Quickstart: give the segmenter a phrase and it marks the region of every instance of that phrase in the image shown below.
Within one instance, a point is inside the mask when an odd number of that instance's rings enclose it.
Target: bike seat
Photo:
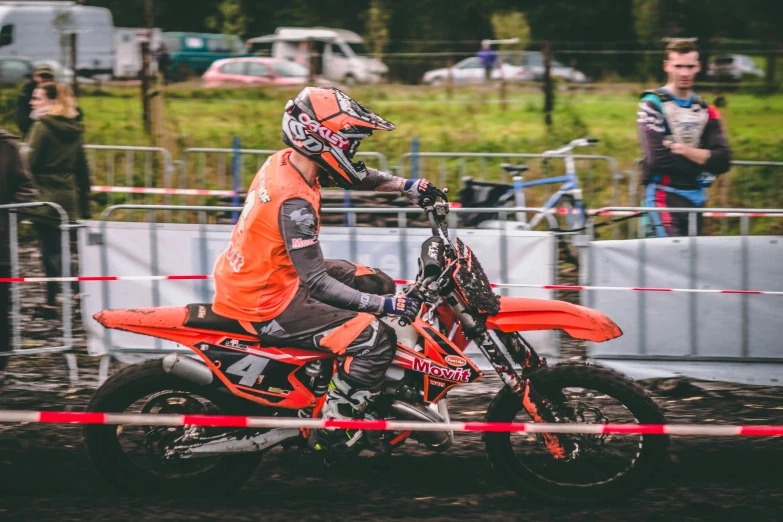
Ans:
[[[507,163],[502,163],[501,168],[510,173],[520,173],[529,170],[529,167],[526,165],[518,165]]]
[[[183,326],[200,329],[210,330],[227,333],[246,336],[255,334],[247,330],[241,325],[239,321],[216,314],[212,309],[211,303],[196,303],[186,305],[188,317]]]

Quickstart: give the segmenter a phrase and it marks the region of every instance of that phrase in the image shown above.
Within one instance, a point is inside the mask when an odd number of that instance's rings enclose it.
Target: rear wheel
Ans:
[[[263,453],[256,453],[188,459],[179,459],[172,449],[184,436],[197,434],[207,436],[225,432],[227,428],[201,428],[193,426],[117,426],[87,425],[84,431],[88,454],[99,472],[120,489],[134,492],[210,494],[230,493],[241,488],[258,466]],[[127,368],[110,378],[95,394],[88,407],[88,411],[166,414],[226,414],[237,413],[225,395],[173,376],[164,371],[158,359]]]
[[[624,498],[643,489],[663,466],[667,453],[668,437],[661,435],[567,435],[579,448],[578,456],[558,461],[551,456],[540,435],[529,433],[487,433],[484,437],[487,453],[494,469],[498,471],[521,493],[541,500],[574,503],[591,503]],[[538,370],[528,376],[533,387],[540,393],[554,402],[563,422],[598,424],[602,423],[663,424],[667,422],[661,409],[645,390],[619,373],[599,367],[579,365],[562,365]],[[518,396],[506,386],[490,404],[486,420],[492,422],[531,422]]]

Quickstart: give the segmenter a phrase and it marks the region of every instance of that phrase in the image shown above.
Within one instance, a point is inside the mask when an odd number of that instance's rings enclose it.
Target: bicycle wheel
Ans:
[[[580,201],[579,205],[571,195],[563,195],[551,210],[554,214],[559,228],[564,231],[577,230],[585,226],[585,213]],[[549,220],[544,217],[537,219],[531,219],[530,221],[533,226],[532,230],[544,231],[551,230],[552,228]]]

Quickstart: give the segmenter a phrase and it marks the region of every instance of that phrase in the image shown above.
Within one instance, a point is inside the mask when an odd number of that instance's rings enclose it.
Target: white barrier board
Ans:
[[[232,227],[228,225],[198,225],[107,222],[105,232],[97,242],[101,222],[88,222],[87,228],[79,230],[80,275],[90,276],[99,275],[119,276],[211,274],[216,258],[226,247]],[[176,344],[122,331],[113,330],[109,333],[91,317],[96,313],[105,309],[177,306],[198,302],[207,303],[212,301],[214,286],[212,280],[168,280],[164,281],[119,281],[82,283],[82,314],[87,335],[89,353],[96,355],[106,354],[112,349],[176,349]],[[351,248],[352,228],[322,227],[319,238],[325,257],[349,260],[383,270],[395,279],[414,279],[422,242],[431,234],[429,229],[353,228],[355,243]],[[508,276],[502,281],[502,231],[488,230],[460,230],[456,233],[477,254],[491,282],[524,283],[545,285],[554,283],[555,243],[552,233],[508,231],[505,260]],[[544,354],[553,354],[552,332],[530,332],[527,338]],[[540,289],[505,289],[502,294],[551,299],[551,291]],[[351,252],[356,252],[356,259],[351,259]]]

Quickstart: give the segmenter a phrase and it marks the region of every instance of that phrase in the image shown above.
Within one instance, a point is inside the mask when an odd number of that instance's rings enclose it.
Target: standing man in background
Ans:
[[[485,81],[490,81],[492,71],[498,64],[498,52],[492,49],[488,41],[482,41],[482,49],[477,53],[477,57],[481,60],[485,73]]]
[[[167,50],[165,43],[160,43],[157,48],[154,54],[155,59],[158,65],[158,71],[165,86],[167,84],[167,80],[170,76],[171,57]]]
[[[667,45],[664,69],[668,75],[668,83],[662,88],[644,92],[637,113],[637,125],[643,157],[643,183],[645,187],[645,205],[651,207],[704,208],[707,198],[706,191],[717,175],[727,172],[730,167],[730,152],[718,110],[693,92],[694,77],[701,71],[698,50],[692,41],[676,40]],[[656,237],[688,236],[688,213],[651,212],[650,216]],[[697,236],[702,233],[703,215],[697,214]]]
[[[22,160],[18,146],[18,138],[4,130],[0,129],[0,205],[30,202],[36,201],[38,193],[34,187],[33,181]],[[9,316],[10,288],[11,283],[0,283],[0,384],[4,379],[4,371],[8,363],[9,357],[2,355],[6,352],[11,351],[11,330]],[[9,244],[10,240],[9,223],[9,211],[0,211],[0,278],[10,277],[10,265]]]

